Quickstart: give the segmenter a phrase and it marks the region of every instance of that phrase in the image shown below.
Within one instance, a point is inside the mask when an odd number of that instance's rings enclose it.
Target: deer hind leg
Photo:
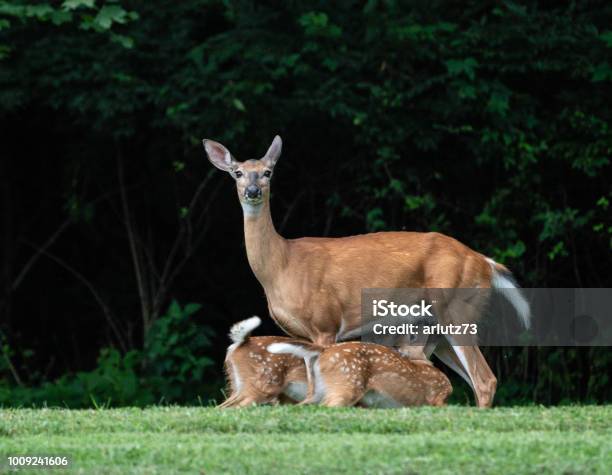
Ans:
[[[478,407],[491,407],[496,390],[497,380],[487,363],[478,346],[462,346],[452,345],[452,339],[450,344],[447,342],[442,342],[436,349],[434,353],[442,361],[466,380],[473,390]]]
[[[453,349],[467,371],[473,383],[474,391],[478,407],[486,408],[491,407],[496,390],[497,384],[497,379],[490,368],[480,350],[477,346],[454,346]]]
[[[428,404],[435,407],[441,407],[446,406],[447,400],[450,395],[451,391],[447,391],[441,394],[436,394],[435,396],[428,398]]]
[[[436,385],[435,383],[427,397],[427,403],[433,406],[440,407],[446,405],[448,399],[452,393],[453,389],[451,384],[449,380],[444,375],[443,378],[438,381]]]
[[[242,387],[240,391],[235,393],[219,406],[221,408],[228,408],[243,407],[260,404],[278,404],[278,394],[269,392],[265,393],[253,386]]]
[[[353,406],[362,399],[365,389],[362,380],[343,378],[341,374],[328,375],[333,377],[326,378],[327,383],[325,388],[325,392],[321,404],[328,407],[344,407]]]
[[[250,396],[246,396],[242,398],[232,407],[245,407],[249,406],[256,405],[258,401],[257,400],[256,398]]]
[[[243,407],[253,405],[258,402],[257,398],[252,395],[244,394],[246,393],[242,392],[233,395],[225,401],[220,405],[218,407],[222,409]]]
[[[233,394],[229,397],[222,403],[218,406],[221,409],[235,407],[236,405],[239,401],[241,397],[240,394],[236,393],[234,394]]]
[[[332,390],[327,393],[322,402],[322,405],[329,407],[349,407],[354,405],[361,399],[360,395],[355,393],[351,391],[346,391]]]

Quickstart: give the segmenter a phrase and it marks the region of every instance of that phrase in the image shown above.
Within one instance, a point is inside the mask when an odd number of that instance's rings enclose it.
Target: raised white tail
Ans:
[[[233,353],[232,352],[246,341],[254,329],[256,329],[261,323],[261,319],[256,316],[252,317],[241,321],[235,324],[230,328],[229,337],[232,343],[228,348],[226,358]]]
[[[493,274],[491,281],[491,286],[503,294],[506,299],[510,302],[516,311],[524,327],[529,329],[531,315],[529,303],[525,298],[518,285],[514,279],[511,272],[506,267],[495,262],[493,259],[486,258],[492,268]]]
[[[235,324],[231,327],[230,331],[229,336],[234,345],[237,346],[243,343],[253,330],[257,328],[261,324],[261,320],[258,316],[253,316],[253,317],[246,319]]]

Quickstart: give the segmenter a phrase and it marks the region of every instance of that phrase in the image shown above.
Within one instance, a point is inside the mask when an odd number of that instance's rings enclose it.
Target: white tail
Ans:
[[[235,159],[225,146],[211,140],[203,140],[208,158],[214,166],[229,173],[235,182],[243,212],[245,239],[248,261],[254,273],[265,291],[271,316],[289,335],[305,338],[320,346],[329,346],[361,326],[361,290],[365,288],[423,288],[442,289],[487,287],[507,283],[495,277],[499,264],[491,267],[484,256],[452,238],[438,233],[396,232],[382,232],[338,238],[304,238],[287,240],[278,234],[273,223],[270,210],[270,190],[273,171],[281,155],[282,141],[277,135],[262,159],[241,162]],[[477,347],[465,347],[464,351],[470,367],[462,368],[470,378],[479,406],[491,405],[496,383],[495,377]],[[524,322],[528,322],[528,313],[522,300],[514,295],[511,300],[517,307]]]
[[[502,294],[512,305],[515,309],[524,327],[528,329],[530,326],[531,313],[529,304],[512,275],[506,268],[496,263],[493,259],[487,258],[487,260],[491,266],[493,274],[491,281],[491,286]]]
[[[279,354],[291,354],[295,356],[300,358],[307,359],[313,358],[319,355],[321,351],[313,350],[309,350],[302,346],[296,344],[286,343],[273,343],[266,348],[270,353]]]
[[[235,345],[239,345],[243,343],[248,336],[261,324],[261,320],[258,316],[253,316],[253,317],[246,319],[235,324],[231,327],[230,331],[229,336],[231,340]]]

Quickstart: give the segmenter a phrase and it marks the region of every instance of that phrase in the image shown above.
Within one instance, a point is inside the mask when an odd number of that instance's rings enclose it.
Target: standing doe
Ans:
[[[361,290],[365,288],[430,288],[443,289],[466,288],[516,288],[508,269],[452,238],[438,233],[398,232],[383,232],[338,238],[305,238],[289,240],[277,234],[270,213],[270,183],[274,168],[281,154],[282,142],[277,135],[265,155],[260,159],[238,162],[224,145],[210,140],[202,141],[208,157],[214,166],[228,173],[235,179],[239,201],[243,209],[245,238],[248,260],[255,275],[264,289],[271,317],[290,335],[305,338],[320,346],[327,346],[355,334],[361,326]],[[449,337],[427,344],[426,353],[433,353],[466,380],[472,386],[478,406],[487,407],[492,403],[497,381],[477,346],[456,346]],[[526,300],[517,292],[505,292],[525,325],[529,324],[530,312]]]

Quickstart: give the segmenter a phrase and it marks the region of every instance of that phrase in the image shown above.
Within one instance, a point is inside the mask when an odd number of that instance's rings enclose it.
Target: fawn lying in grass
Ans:
[[[269,352],[277,354],[288,354],[303,358],[307,367],[309,384],[307,397],[301,404],[318,403],[329,407],[358,405],[369,407],[395,407],[425,405],[442,406],[452,392],[452,387],[447,377],[441,371],[426,363],[413,361],[388,347],[371,343],[353,342],[340,343],[323,348],[307,343],[291,342],[275,342],[267,347]]]
[[[261,324],[261,320],[256,316],[234,324],[230,331],[230,338],[233,342],[228,348],[225,361],[225,371],[229,381],[230,395],[226,401],[219,406],[223,408],[240,407],[255,404],[259,404],[283,402],[297,402],[305,399],[307,388],[307,376],[303,358],[294,356],[290,354],[270,354],[266,349],[270,344],[277,343],[300,342],[293,338],[273,336],[251,337],[251,332]]]

